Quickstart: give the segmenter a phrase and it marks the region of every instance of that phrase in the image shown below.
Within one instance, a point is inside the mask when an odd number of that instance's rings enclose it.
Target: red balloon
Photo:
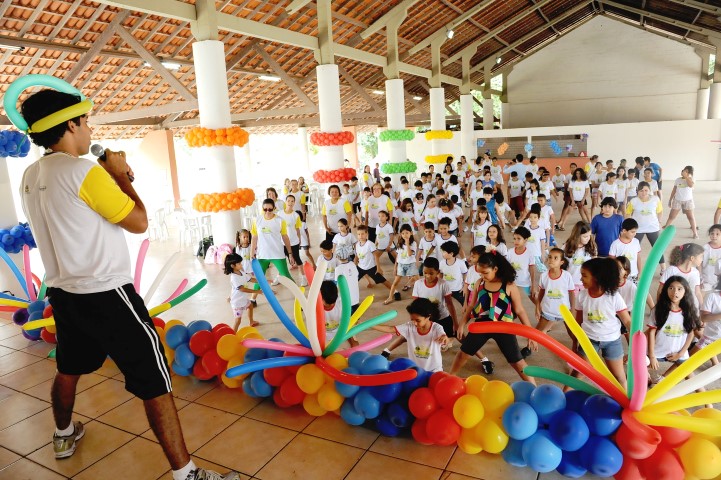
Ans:
[[[215,344],[212,332],[205,330],[201,330],[192,335],[189,342],[189,347],[192,352],[197,356],[201,357],[206,352],[213,348]]]
[[[413,424],[411,430],[412,435],[415,440],[419,443],[425,445],[433,445],[433,442],[427,434],[426,432],[427,424],[426,420],[422,419],[416,419]]]
[[[275,403],[278,407],[282,408],[284,409],[293,406],[283,400],[280,389],[275,389],[273,393],[273,399]]]
[[[209,373],[214,376],[220,375],[226,370],[228,362],[219,357],[219,356],[215,350],[211,349],[204,353],[202,357],[202,364],[205,370]]]
[[[53,316],[53,310],[51,305],[49,305],[43,309],[43,318],[48,318]]]
[[[657,426],[652,427],[659,432],[662,438],[662,446],[666,446],[674,448],[680,447],[684,443],[692,436],[692,432],[685,430],[668,427]]]
[[[427,419],[426,428],[426,432],[429,438],[436,444],[444,446],[452,445],[456,443],[461,433],[461,427],[454,419],[451,411],[447,409],[440,409],[435,412]]]
[[[276,387],[280,387],[284,380],[291,374],[286,367],[279,367],[277,368],[267,368],[263,370],[264,378],[269,385]]]
[[[615,439],[618,447],[624,454],[624,456],[633,459],[645,459],[652,455],[656,450],[661,440],[660,433],[653,431],[659,435],[657,437],[645,438],[632,430],[623,422],[616,433]]]
[[[306,395],[298,386],[294,375],[289,375],[282,383],[280,387],[279,386],[280,395],[283,401],[290,405],[297,405],[303,402]]]
[[[153,323],[156,327],[160,327],[162,329],[166,328],[165,327],[165,323],[162,319],[158,317],[151,318]]]
[[[427,388],[418,388],[409,396],[408,405],[410,410],[414,417],[421,419],[426,419],[439,408],[437,401],[431,389]]]
[[[642,473],[637,461],[625,456],[622,467],[613,477],[617,480],[645,480],[646,477]]]
[[[664,446],[659,446],[656,450],[653,455],[646,459],[639,462],[642,473],[648,478],[656,480],[683,480],[685,476],[684,468],[676,452],[673,450]]]
[[[193,375],[200,380],[209,380],[215,376],[211,374],[204,368],[202,363],[202,359],[198,358],[196,361],[193,368]]]
[[[55,334],[54,334],[50,332],[45,328],[43,328],[40,334],[40,338],[47,343],[54,344],[58,343],[57,342]]]
[[[387,373],[364,375],[356,375],[341,371],[335,368],[324,359],[320,357],[316,357],[316,364],[324,373],[330,376],[333,380],[337,380],[343,383],[360,386],[377,386],[408,381],[417,377],[417,371],[414,369],[408,369]]]
[[[432,374],[429,380],[428,388],[432,389],[433,390],[440,380],[449,376],[450,376],[450,374],[445,372],[439,371],[441,372],[436,372]]]
[[[442,408],[452,409],[453,406],[457,399],[466,393],[466,387],[463,379],[454,375],[450,375],[439,380],[434,389],[434,393],[435,397]]]
[[[229,324],[221,323],[212,327],[212,332],[215,332],[220,329],[232,329]]]
[[[235,331],[230,327],[222,323],[222,328],[217,328],[212,331],[214,345],[217,345],[218,341],[224,336],[229,334],[234,336]]]

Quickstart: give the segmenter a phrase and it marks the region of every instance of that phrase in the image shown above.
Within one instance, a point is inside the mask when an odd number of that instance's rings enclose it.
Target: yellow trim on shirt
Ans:
[[[135,202],[126,194],[122,191],[106,170],[99,166],[94,166],[87,173],[80,187],[78,194],[79,198],[85,202],[89,207],[111,223],[116,224],[126,218],[135,207]]]

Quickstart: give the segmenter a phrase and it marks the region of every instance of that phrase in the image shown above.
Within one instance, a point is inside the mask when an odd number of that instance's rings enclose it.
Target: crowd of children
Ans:
[[[658,237],[663,210],[659,173],[648,158],[637,159],[635,168],[627,168],[625,159],[617,169],[609,159],[605,165],[594,156],[583,168],[572,162],[568,173],[556,166],[554,174],[531,158],[528,166],[520,155],[505,170],[488,154],[469,163],[464,157],[454,165],[451,156],[439,174],[432,165],[415,180],[402,175],[394,185],[391,177],[380,178],[367,172],[344,185],[330,186],[322,214],[326,237],[320,244],[321,255],[327,260],[324,291],[333,289],[340,274],[348,280],[354,312],[359,304],[361,279],[370,287],[381,283],[389,290],[384,305],[400,300],[403,292],[411,291],[412,302],[406,307],[411,321],[394,327],[380,326],[375,329],[399,335],[383,354],[407,342],[409,356],[422,367],[435,371],[443,369],[442,355],[456,339],[462,343],[449,371],[456,374],[471,356],[478,355],[485,373],[492,373],[495,364],[479,351],[489,338],[495,340],[508,363],[524,378],[525,358],[538,348],[533,341],[522,349],[513,335],[480,335],[467,332],[468,322],[519,319],[523,324],[532,325],[520,300],[525,294],[535,306],[535,327],[545,333],[563,319],[559,310],[563,304],[571,311],[620,383],[625,384],[625,350],[621,337],[626,336],[639,273],[643,267],[640,242],[645,235],[653,245]],[[721,224],[710,227],[708,245],[689,243],[673,248],[667,269],[663,263],[657,295],[646,300],[651,310],[647,327],[650,366],[655,372],[664,361],[674,368],[692,352],[701,349],[721,336],[721,300],[718,264],[721,257]],[[226,273],[231,275],[231,303],[238,326],[246,309],[251,321],[256,292],[249,287],[250,233],[242,230],[238,236],[235,255],[226,260]],[[284,223],[298,234],[291,237],[291,252],[287,252],[299,266],[301,248],[311,263],[303,187],[290,180],[276,204],[282,205]],[[675,183],[668,204],[671,210],[665,225],[670,225],[681,210],[688,216],[693,238],[699,238],[693,212],[693,167],[687,165]],[[574,223],[565,244],[556,246],[555,231],[563,231],[576,209],[581,220]],[[333,330],[332,315],[327,315],[326,332]],[[568,331],[572,348],[578,350],[576,338]],[[393,271],[382,266],[386,254]],[[506,245],[506,228],[512,241]]]

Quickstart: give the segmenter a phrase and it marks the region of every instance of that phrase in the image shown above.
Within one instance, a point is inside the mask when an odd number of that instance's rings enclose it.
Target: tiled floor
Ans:
[[[308,479],[438,479],[457,480],[473,478],[515,480],[540,478],[530,470],[510,467],[498,456],[486,454],[468,455],[453,447],[425,447],[407,438],[386,438],[369,428],[351,427],[333,414],[314,419],[299,408],[281,410],[268,401],[260,402],[214,382],[203,382],[174,376],[174,393],[189,450],[198,464],[219,470],[238,469],[246,478],[275,479],[303,478]],[[55,479],[70,478],[100,480],[121,477],[135,480],[172,478],[161,450],[148,426],[141,402],[126,392],[118,369],[110,362],[94,374],[83,377],[79,385],[75,408],[76,418],[86,422],[87,433],[73,457],[58,462],[54,459],[50,442],[53,426],[49,394],[55,363],[45,358],[51,347],[45,343],[26,341],[5,314],[0,317],[0,479]],[[182,247],[183,255],[149,304],[154,305],[171,293],[182,279],[187,278],[191,284],[206,277],[210,284],[199,294],[169,312],[164,319],[179,318],[186,322],[202,317],[214,323],[232,321],[226,300],[229,282],[218,266],[206,265],[193,256],[193,247]],[[717,201],[718,182],[700,182],[695,190],[702,244]],[[145,291],[164,263],[178,247],[176,238],[165,242],[153,242],[145,264],[141,292]],[[259,330],[267,337],[290,338],[261,297],[255,317],[263,323]],[[495,345],[490,344],[484,350],[498,364],[494,378],[514,382],[515,375],[504,363]],[[371,290],[362,287],[361,296],[373,294],[379,297],[366,315],[369,319],[385,310],[380,301],[387,293],[380,285]],[[562,361],[542,350],[530,358],[530,363],[562,368]],[[690,233],[682,217],[674,244],[690,241]],[[403,293],[404,300],[393,305],[400,312],[395,322],[404,321],[408,295]],[[284,306],[290,308],[291,296],[279,286],[278,296]],[[470,361],[463,374],[479,373],[478,365]],[[457,346],[443,358],[447,369],[450,365]],[[565,332],[558,328],[552,334],[568,344]],[[139,238],[132,238],[131,256],[137,253]],[[320,233],[315,223],[313,241],[317,245]],[[556,474],[539,475],[543,480],[559,478]],[[364,332],[360,338],[371,339],[375,334]],[[559,241],[566,237],[561,231]]]

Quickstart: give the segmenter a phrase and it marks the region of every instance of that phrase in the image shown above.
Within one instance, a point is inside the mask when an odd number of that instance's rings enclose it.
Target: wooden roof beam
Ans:
[[[159,106],[154,106],[135,109],[131,109],[126,111],[109,113],[103,114],[93,115],[91,123],[95,125],[114,124],[118,124],[125,121],[143,118],[157,117],[173,113],[194,110],[198,108],[198,103],[196,99],[192,101],[183,101],[175,102]]]
[[[293,0],[289,5],[285,7],[286,12],[289,14],[293,14],[295,13],[308,4],[312,0]]]
[[[711,30],[663,15],[651,12],[622,4],[609,0],[598,0],[600,4],[604,4],[615,8],[646,17],[665,23],[683,28],[704,35],[719,35],[720,31]]]
[[[382,29],[387,25],[389,21],[394,19],[398,15],[402,15],[413,5],[419,1],[417,0],[403,0],[402,2],[394,7],[360,33],[360,37],[365,40]]]
[[[715,51],[716,47],[712,45],[694,40],[690,40],[670,33],[664,30],[646,25],[641,25],[632,19],[620,15],[613,12],[605,11],[602,15],[625,24],[632,27],[637,28],[649,33],[696,48],[713,52]]]
[[[688,7],[697,9],[701,11],[716,15],[721,15],[721,7],[719,7],[700,2],[693,0],[670,0],[671,2],[683,5]]]
[[[253,44],[253,48],[271,68],[296,95],[305,106],[315,106],[315,104],[306,94],[302,89],[281,67],[263,48],[257,44]]]
[[[112,21],[103,31],[92,45],[82,56],[64,78],[68,83],[72,84],[79,74],[83,72],[87,66],[100,52],[112,37],[115,33],[115,31],[129,15],[128,11],[124,10],[114,17]]]

